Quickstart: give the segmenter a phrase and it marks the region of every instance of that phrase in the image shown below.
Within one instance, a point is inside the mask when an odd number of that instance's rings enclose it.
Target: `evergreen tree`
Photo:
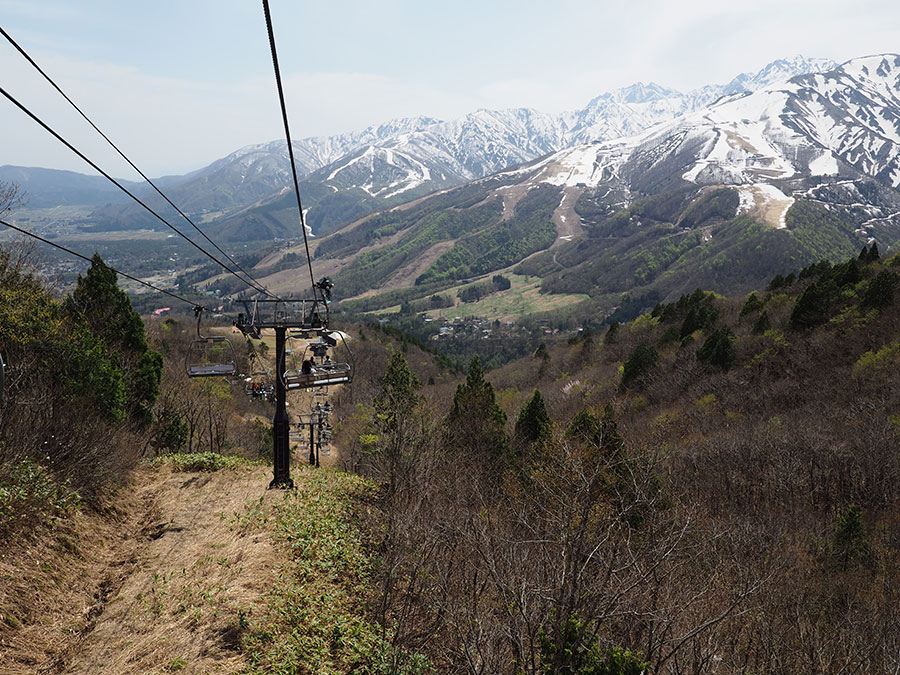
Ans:
[[[726,369],[732,365],[736,359],[736,351],[734,346],[735,336],[729,327],[721,327],[712,333],[697,352],[697,360]]]
[[[86,326],[105,346],[109,354],[117,358],[117,364],[124,374],[126,406],[130,419],[145,428],[153,421],[152,408],[158,396],[163,362],[161,355],[149,348],[142,319],[133,309],[126,293],[117,287],[117,273],[105,264],[99,254],[95,253],[85,277],[79,275],[76,287],[66,304],[69,315]]]
[[[592,440],[599,437],[600,427],[599,419],[587,409],[583,409],[578,412],[569,425],[566,431],[567,436],[578,439],[588,440]]]
[[[759,316],[753,327],[752,332],[759,335],[763,334],[771,328],[771,323],[767,311],[764,310]]]
[[[381,379],[381,387],[374,400],[378,429],[383,433],[394,433],[404,426],[409,416],[419,399],[418,392],[421,386],[419,379],[409,368],[408,364],[402,353],[395,352],[392,356],[387,370]]]
[[[792,328],[799,329],[809,328],[820,324],[827,320],[832,303],[838,291],[832,279],[820,279],[806,288],[796,302],[789,319],[789,323]]]
[[[615,420],[614,411],[611,403],[607,402],[604,407],[603,414],[600,419],[599,432],[599,439],[603,455],[608,459],[612,459],[619,458],[623,455],[625,446],[624,441],[618,431],[617,424]]]
[[[658,360],[658,353],[656,349],[644,342],[640,342],[630,354],[624,364],[622,374],[621,387],[625,388],[638,381],[646,375],[656,364]]]
[[[649,662],[645,661],[642,653],[620,648],[602,649],[595,641],[598,629],[575,614],[571,614],[559,625],[551,619],[550,633],[541,625],[538,635],[538,642],[543,673],[547,675],[643,675],[649,667]]]
[[[888,270],[882,270],[869,282],[863,295],[861,302],[861,307],[880,308],[893,304],[894,298],[894,290],[900,278],[896,273]]]
[[[142,353],[148,348],[143,323],[140,317],[133,309],[126,293],[117,287],[117,273],[106,265],[97,252],[92,257],[92,263],[84,277],[79,275],[76,287],[67,303],[71,312],[85,320],[92,333],[105,342],[113,350]]]
[[[871,263],[876,261],[880,258],[880,254],[877,246],[877,242],[873,242],[869,250],[867,258],[867,262]]]
[[[539,377],[543,377],[549,364],[550,359],[550,355],[545,343],[541,342],[538,346],[533,355],[536,358],[540,360],[539,373],[538,371]]]
[[[616,341],[617,335],[621,324],[617,321],[613,321],[609,326],[605,335],[604,340],[604,344],[614,344]]]
[[[551,437],[552,424],[546,409],[544,400],[539,390],[535,389],[532,395],[521,409],[515,424],[515,436],[517,441],[521,443],[534,443],[546,441]]]
[[[507,457],[508,440],[505,428],[507,419],[506,415],[496,402],[492,385],[485,379],[479,359],[475,355],[470,363],[465,382],[458,385],[453,400],[451,409],[445,421],[445,439],[449,450],[473,453],[497,459]]]
[[[593,354],[594,346],[594,341],[593,334],[589,327],[583,331],[581,342],[581,352],[580,356],[582,363],[587,363]]]
[[[409,468],[412,464],[415,445],[412,434],[414,423],[413,413],[420,399],[418,392],[421,386],[419,379],[409,368],[408,364],[402,353],[395,352],[392,356],[387,369],[381,380],[381,387],[374,400],[375,416],[375,425],[381,435],[379,446],[380,457],[376,458],[376,465],[388,487],[389,494],[394,495],[409,473]]]
[[[832,560],[844,572],[854,567],[871,565],[872,556],[869,548],[860,510],[858,505],[850,504],[842,514],[835,526],[829,548]]]
[[[768,284],[768,290],[773,291],[782,288],[785,284],[785,280],[782,274],[776,274]]]
[[[755,292],[751,292],[747,298],[740,312],[740,316],[742,317],[759,310],[764,306],[764,303],[760,300]]]

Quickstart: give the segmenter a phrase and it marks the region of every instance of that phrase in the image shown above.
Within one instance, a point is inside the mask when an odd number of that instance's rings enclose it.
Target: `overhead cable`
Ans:
[[[282,84],[277,56],[272,22],[268,0],[262,0],[270,45],[278,93],[282,115],[296,196],[307,260],[314,299],[316,286],[312,269],[307,233],[303,208],[301,202],[298,177],[294,157]]]
[[[274,299],[279,299],[263,287],[240,277],[237,273],[184,234],[179,229],[172,225],[149,206],[91,160],[44,122],[2,87],[0,87],[0,93],[18,107],[48,132],[98,172],[160,221],[179,235],[199,251],[212,260],[243,283]]]
[[[10,223],[0,220],[0,224],[20,233],[61,250],[71,255],[93,264],[92,259],[85,256],[70,249]],[[175,299],[186,303],[192,306],[198,306],[198,304],[179,295],[121,271],[114,268],[104,263],[109,269],[126,278],[150,288],[155,291],[169,296]]]
[[[258,284],[258,283],[238,262],[222,249],[193,222],[191,218],[187,215],[163,193],[157,185],[134,164],[104,132],[99,129],[96,125],[81,109],[33,59],[1,26],[0,32],[20,53],[57,91],[123,159],[172,207],[211,245],[247,277]]]

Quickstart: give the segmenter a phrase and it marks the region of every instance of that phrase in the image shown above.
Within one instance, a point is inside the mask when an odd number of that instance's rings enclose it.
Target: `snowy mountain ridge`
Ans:
[[[706,109],[686,114],[668,123],[625,138],[563,150],[541,161],[545,183],[594,186],[628,169],[629,163],[644,162],[645,173],[663,162],[683,162],[682,179],[699,185],[756,183],[837,174],[848,168],[900,188],[900,55],[879,55],[851,60],[828,72],[797,76],[785,83],[768,85],[751,93],[732,94]]]

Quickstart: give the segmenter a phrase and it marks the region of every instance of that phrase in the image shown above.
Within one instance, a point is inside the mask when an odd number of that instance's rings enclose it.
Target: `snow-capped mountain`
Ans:
[[[188,175],[177,191],[184,196],[183,207],[193,211],[213,211],[244,206],[278,192],[291,184],[292,179],[286,141],[281,140],[244,147],[198,171]],[[304,176],[354,152],[359,148],[384,142],[434,125],[438,121],[427,116],[396,119],[384,124],[370,126],[363,130],[335,136],[306,138],[293,142],[294,157],[299,175]],[[211,200],[207,195],[211,190],[215,194]]]
[[[379,218],[362,221],[323,241],[317,256],[348,259],[337,280],[352,294],[405,280],[465,279],[506,268],[542,277],[545,291],[606,294],[610,306],[617,304],[621,293],[635,291],[659,299],[700,287],[733,294],[759,287],[776,273],[786,273],[825,257],[844,260],[875,238],[886,252],[900,242],[900,55],[880,55],[851,60],[825,73],[795,76],[788,81],[720,97],[712,106],[688,113],[625,138],[581,144],[424,199],[408,209],[386,211]],[[525,227],[518,217],[524,203],[541,215],[528,221],[531,228],[552,221],[554,232],[524,230],[519,240],[543,243],[540,250],[522,248],[520,259],[484,251],[476,242],[496,240],[506,228]],[[422,236],[417,227],[433,228],[432,214],[441,210],[470,213],[471,229]],[[617,97],[625,105],[672,99],[671,92],[646,85]],[[380,233],[393,218],[406,228],[402,240],[385,240]],[[366,268],[358,270],[352,258],[362,245],[367,247]],[[385,260],[378,276],[369,264],[373,259]],[[431,244],[429,249],[414,249],[422,240]],[[414,252],[391,257],[394,250]]]
[[[564,150],[521,170],[534,172],[532,181],[571,186],[595,187],[603,183],[618,184],[643,193],[654,193],[681,182],[699,185],[778,186],[784,190],[809,189],[811,183],[847,178],[869,177],[893,188],[900,187],[900,55],[879,55],[852,60],[828,72],[797,76],[785,83],[769,85],[754,92],[730,95],[707,109],[691,113],[631,137]]]
[[[727,93],[751,91],[770,83],[786,81],[789,77],[834,66],[829,60],[797,58],[773,62],[757,73],[743,73],[725,85],[712,85],[686,94],[654,84],[637,83],[596,97],[582,110],[551,115],[525,108],[498,111],[480,110],[453,121],[441,122],[368,144],[341,158],[324,173],[325,182],[334,190],[357,188],[372,196],[389,199],[407,192],[417,194],[473,180],[567,147],[630,136],[661,122],[704,108]]]
[[[602,94],[591,100],[583,110],[563,114],[566,129],[564,147],[631,136],[662,122],[671,120],[678,116],[706,108],[724,96],[754,91],[768,85],[782,83],[799,74],[828,71],[837,65],[831,60],[797,56],[790,59],[778,59],[756,73],[742,73],[725,85],[709,85],[684,93],[652,83],[646,84],[641,83]]]
[[[441,121],[425,117],[402,118],[355,132],[327,137],[315,137],[294,141],[294,152],[299,174],[304,177],[304,204],[310,206],[310,220],[331,230],[362,214],[479,178],[566,148],[630,136],[676,117],[701,110],[724,95],[750,90],[800,74],[821,71],[831,65],[827,60],[797,58],[773,62],[756,73],[743,73],[724,85],[711,85],[685,93],[653,84],[637,84],[596,96],[584,109],[553,115],[526,108],[476,111],[456,120]],[[257,203],[264,209],[291,185],[289,163],[284,140],[244,147],[202,169],[182,177],[168,177],[168,193],[181,208],[206,220],[233,219]],[[136,206],[100,208],[92,215],[92,222],[152,226],[154,221]],[[147,201],[166,212],[167,208],[151,193]],[[351,201],[361,208],[346,208]]]
[[[377,143],[369,144],[338,160],[321,172],[325,183],[334,190],[357,188],[374,197],[390,199],[424,186],[430,191],[470,181],[557,150],[564,145],[562,127],[555,117],[531,109],[521,108],[502,111],[480,110],[453,121],[437,123],[423,129],[394,136]]]

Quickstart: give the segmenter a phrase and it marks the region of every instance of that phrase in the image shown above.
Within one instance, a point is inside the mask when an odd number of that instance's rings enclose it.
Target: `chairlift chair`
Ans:
[[[228,338],[221,336],[203,336],[200,331],[200,325],[203,307],[195,307],[195,314],[197,318],[197,338],[193,340],[189,346],[186,358],[186,369],[188,377],[233,376],[237,371],[237,359],[232,343]]]
[[[300,367],[297,367],[296,356],[292,356],[293,368],[285,370],[283,377],[285,386],[288,390],[303,388],[318,388],[336,384],[348,383],[352,381],[352,367],[350,363],[332,361],[328,354],[329,350],[337,346],[337,340],[329,334],[323,334],[317,340],[308,344],[303,354]],[[342,336],[340,336],[348,353],[350,353]]]
[[[329,345],[319,342],[315,342],[308,345],[304,353],[300,368],[287,369],[284,374],[284,382],[287,389],[314,388],[337,384],[349,383],[352,378],[351,367],[350,363],[335,362],[331,360],[327,353]]]

